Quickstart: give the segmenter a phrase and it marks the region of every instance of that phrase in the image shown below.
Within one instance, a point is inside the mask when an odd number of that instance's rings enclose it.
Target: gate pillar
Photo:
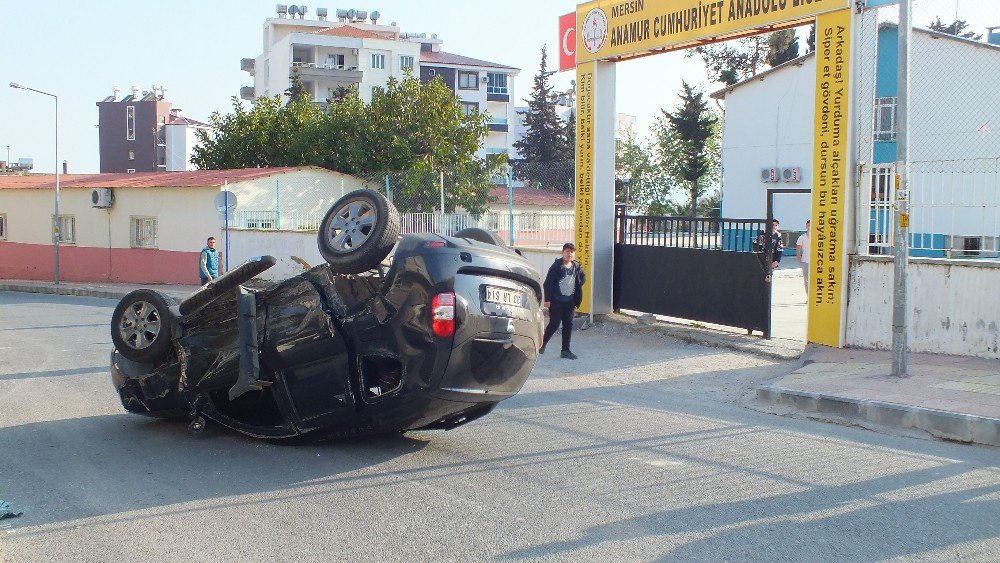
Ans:
[[[575,241],[578,259],[587,275],[581,312],[594,314],[606,314],[612,311],[612,294],[614,239],[615,172],[615,62],[586,62],[577,65],[577,128],[575,190]]]

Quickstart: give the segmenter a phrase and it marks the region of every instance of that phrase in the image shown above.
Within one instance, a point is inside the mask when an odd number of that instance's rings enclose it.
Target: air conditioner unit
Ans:
[[[782,169],[782,180],[787,183],[796,183],[801,181],[801,169],[798,167],[787,167]]]
[[[92,206],[94,208],[110,208],[113,206],[114,198],[112,188],[97,188],[92,190],[91,196]]]
[[[482,84],[483,83],[487,83],[488,81],[489,80],[487,75],[483,75],[481,79]]]
[[[762,182],[771,183],[778,182],[778,168],[762,168],[760,177]]]

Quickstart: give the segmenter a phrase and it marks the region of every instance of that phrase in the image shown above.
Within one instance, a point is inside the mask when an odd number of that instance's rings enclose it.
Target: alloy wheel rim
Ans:
[[[137,301],[125,309],[119,327],[119,332],[123,340],[132,348],[137,350],[149,347],[157,339],[162,327],[159,310],[153,305],[146,301]]]
[[[327,230],[326,236],[332,250],[342,253],[351,252],[364,244],[373,234],[377,218],[377,211],[370,205],[364,202],[355,201],[349,203],[336,212],[334,219]]]

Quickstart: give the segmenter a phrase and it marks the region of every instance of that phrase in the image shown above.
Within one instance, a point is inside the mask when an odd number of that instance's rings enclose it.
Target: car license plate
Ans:
[[[524,296],[521,292],[492,286],[486,286],[486,301],[506,306],[510,306],[524,308]]]

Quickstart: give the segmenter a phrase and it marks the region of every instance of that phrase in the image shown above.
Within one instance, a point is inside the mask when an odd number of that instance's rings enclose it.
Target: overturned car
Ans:
[[[329,438],[430,429],[451,429],[489,413],[497,403],[518,393],[534,365],[542,334],[542,284],[537,270],[493,234],[479,229],[466,229],[451,237],[434,234],[410,234],[399,239],[399,216],[392,204],[375,191],[361,190],[345,195],[330,208],[320,226],[318,240],[325,263],[261,291],[242,285],[276,262],[269,255],[253,259],[178,302],[150,288],[134,291],[122,299],[112,315],[112,380],[126,411],[145,415],[189,417],[191,433],[201,432],[208,419],[253,437],[283,439],[301,436]],[[381,266],[395,246],[390,267]]]

